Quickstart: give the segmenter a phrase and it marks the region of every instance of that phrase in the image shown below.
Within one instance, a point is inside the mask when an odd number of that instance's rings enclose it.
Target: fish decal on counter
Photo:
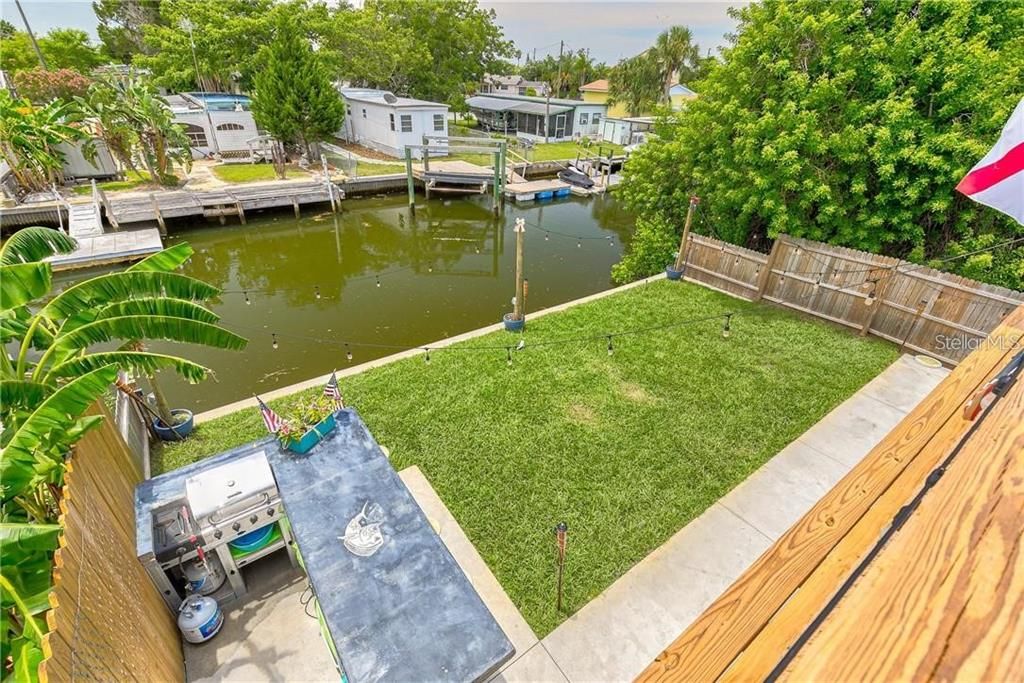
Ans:
[[[367,501],[363,506],[360,512],[349,521],[346,527],[344,536],[338,537],[350,552],[361,557],[368,557],[373,555],[383,546],[385,539],[380,527],[384,520],[384,514],[382,508],[375,503]]]

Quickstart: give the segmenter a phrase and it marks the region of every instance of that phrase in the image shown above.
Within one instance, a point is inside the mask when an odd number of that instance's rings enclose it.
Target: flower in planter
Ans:
[[[312,429],[335,411],[336,407],[333,399],[320,395],[307,400],[300,400],[293,407],[291,411],[282,422],[277,434],[282,445],[287,446],[290,442],[298,440],[307,432]]]

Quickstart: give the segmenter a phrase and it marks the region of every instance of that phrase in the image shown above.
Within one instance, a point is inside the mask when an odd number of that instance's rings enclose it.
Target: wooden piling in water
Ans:
[[[149,195],[158,224],[161,237],[167,237],[167,231],[164,219],[155,195],[155,193],[150,193]]]

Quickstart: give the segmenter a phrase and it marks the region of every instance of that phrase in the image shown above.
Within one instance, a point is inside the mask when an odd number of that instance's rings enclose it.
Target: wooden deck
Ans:
[[[637,680],[644,681],[765,680],[802,636],[809,636],[790,662],[777,673],[787,680],[1024,680],[1024,553],[1021,546],[1024,524],[1024,382],[1019,381],[967,442],[943,477],[817,628],[808,629],[900,511],[967,432],[971,423],[962,417],[963,406],[975,392],[999,372],[1024,345],[1024,306],[1018,308],[827,495],[785,534],[657,658]]]
[[[162,250],[163,246],[158,229],[154,228],[96,234],[85,236],[77,236],[78,247],[73,253],[54,256],[49,259],[54,270],[65,270],[137,260]]]

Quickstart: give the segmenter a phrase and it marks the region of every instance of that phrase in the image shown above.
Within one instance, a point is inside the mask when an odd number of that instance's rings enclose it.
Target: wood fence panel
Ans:
[[[1024,299],[1024,293],[992,285],[885,256],[783,235],[776,240],[770,267],[768,255],[703,235],[690,235],[686,259],[686,278],[746,299],[757,299],[759,284],[764,281],[762,299],[868,334],[873,334],[893,342],[910,351],[925,353],[955,366],[985,339]]]
[[[179,631],[158,592],[135,555],[134,488],[142,478],[140,464],[128,448],[103,405],[98,404],[89,412],[106,416],[105,422],[80,440],[68,462],[60,522],[63,528],[54,562],[54,583],[47,620],[50,630],[44,641],[44,661],[40,668],[41,681],[179,681],[185,679]]]

